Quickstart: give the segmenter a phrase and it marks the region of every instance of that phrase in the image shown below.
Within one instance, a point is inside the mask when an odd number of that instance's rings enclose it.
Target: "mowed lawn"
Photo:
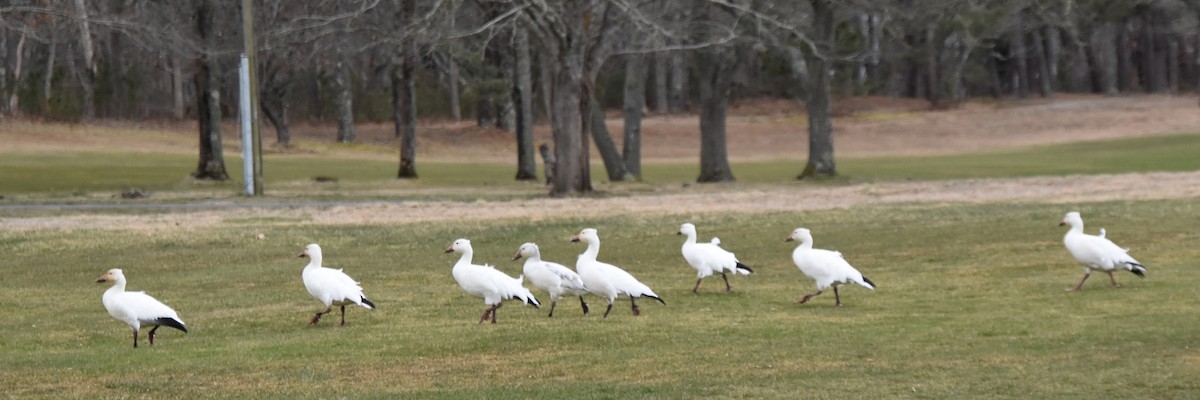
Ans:
[[[905,180],[1019,177],[1023,176],[1171,171],[1190,171],[1200,169],[1200,134],[1190,133],[1125,139],[1057,144],[958,154],[916,157],[843,157],[838,160],[840,176],[831,183],[877,180]],[[222,193],[229,197],[242,190],[241,161],[237,154],[227,153],[226,165],[231,179],[225,182],[195,182],[189,175],[196,163],[195,155],[128,153],[106,151],[61,153],[27,152],[0,154],[0,195],[32,195],[51,200],[89,197],[93,202],[97,193],[111,196],[131,188],[154,192],[190,193]],[[347,192],[389,190],[393,193],[426,188],[489,188],[535,196],[546,192],[540,184],[513,181],[516,166],[497,163],[416,162],[420,180],[395,180],[397,162],[362,159],[336,158],[319,154],[268,154],[263,168],[267,191],[288,196],[325,196],[344,197]],[[738,182],[753,184],[782,184],[792,182],[804,166],[803,153],[793,160],[735,161],[730,165]],[[697,162],[648,162],[644,167],[644,183],[650,185],[692,183],[699,174]],[[591,169],[593,181],[602,183],[608,180],[597,156]],[[338,184],[312,185],[315,177],[337,178]],[[410,197],[421,194],[398,194]]]
[[[0,231],[0,292],[0,385],[10,397],[309,398],[946,398],[1195,398],[1200,396],[1200,322],[1196,317],[1199,249],[1195,200],[1120,202],[1068,205],[1028,204],[867,206],[831,211],[762,214],[638,216],[593,220],[564,219],[393,225],[314,226],[297,219],[230,220],[212,227],[146,232],[135,229]],[[582,317],[576,299],[563,300],[552,319],[542,310],[509,302],[499,310],[499,325],[477,324],[485,305],[457,288],[449,272],[457,256],[442,253],[454,238],[472,238],[478,263],[488,262],[515,276],[521,263],[509,261],[522,241],[538,241],[546,259],[571,265],[584,246],[566,241],[583,227],[598,227],[603,243],[599,258],[624,267],[657,291],[668,305],[641,301],[643,316],[632,317],[627,299],[619,301],[608,319],[599,318],[605,304],[591,297],[592,315]],[[1062,247],[1061,215],[1073,208],[1082,212],[1089,233],[1101,227],[1150,269],[1145,280],[1120,272],[1121,289],[1109,289],[1106,275],[1094,275],[1081,293],[1064,293],[1083,273]],[[178,310],[192,333],[160,329],[156,346],[132,349],[128,328],[108,316],[99,300],[106,287],[93,280],[114,266],[124,268],[131,290],[145,290]],[[334,327],[335,317],[309,327],[306,320],[320,307],[302,288],[300,250],[311,241],[323,245],[327,263],[360,280],[379,310],[350,309],[345,327]],[[855,286],[842,290],[845,307],[835,309],[831,291],[802,306],[792,303],[814,287],[789,261],[794,244],[782,241],[797,226],[812,228],[817,247],[838,250],[880,287],[874,292]],[[734,292],[722,294],[720,278],[708,278],[697,295],[690,292],[696,276],[679,255],[678,224],[696,222],[702,241],[716,235],[757,273],[732,280]]]

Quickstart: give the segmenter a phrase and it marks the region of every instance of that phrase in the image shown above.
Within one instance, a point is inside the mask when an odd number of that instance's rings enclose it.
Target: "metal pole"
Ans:
[[[254,195],[260,196],[264,194],[263,181],[263,164],[259,117],[259,92],[257,83],[255,43],[254,38],[252,0],[242,0],[242,9],[244,45],[249,67],[248,69],[250,117],[253,157],[253,181]]]
[[[255,196],[254,173],[254,164],[252,131],[251,122],[252,108],[250,102],[249,61],[246,54],[242,54],[239,67],[239,118],[242,137],[242,152],[244,187],[245,193],[250,196]]]

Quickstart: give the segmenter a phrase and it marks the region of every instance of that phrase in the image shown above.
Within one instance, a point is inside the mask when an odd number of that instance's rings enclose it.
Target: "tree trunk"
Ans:
[[[286,148],[291,146],[290,140],[291,138],[287,113],[287,105],[286,101],[288,90],[285,88],[271,88],[263,92],[263,98],[260,103],[260,107],[264,114],[275,129],[277,137],[277,145]],[[245,143],[242,145],[250,145]]]
[[[1113,23],[1105,23],[1088,38],[1090,44],[1088,48],[1089,63],[1092,67],[1093,72],[1092,79],[1098,93],[1115,94],[1119,92],[1118,74],[1119,70],[1119,61],[1115,31],[1118,25]]]
[[[449,98],[449,105],[452,119],[456,122],[461,121],[461,105],[459,89],[458,85],[459,75],[458,67],[455,58],[456,41],[451,40],[447,44],[447,57],[448,63],[447,74]],[[455,13],[452,12],[447,15],[449,19],[449,32],[455,31],[456,20],[455,19]],[[457,9],[457,4],[452,3],[451,9]]]
[[[653,93],[653,112],[663,114],[669,112],[668,101],[668,84],[669,80],[668,73],[668,67],[671,57],[668,53],[655,53],[652,58],[654,68],[653,76],[654,80]]]
[[[43,115],[50,115],[50,103],[53,96],[52,85],[56,60],[57,34],[56,23],[52,19],[51,24],[51,39],[47,45],[49,49],[49,53],[47,57],[46,66],[44,70],[41,105],[41,111]]]
[[[669,108],[672,113],[681,113],[686,112],[689,108],[688,87],[687,89],[688,77],[688,65],[686,55],[680,52],[671,53],[671,62],[669,102]]]
[[[1052,94],[1052,73],[1050,67],[1050,61],[1046,58],[1047,54],[1044,43],[1044,39],[1039,29],[1033,29],[1030,34],[1034,45],[1033,54],[1037,68],[1037,80],[1039,83],[1039,94],[1043,97],[1050,97]]]
[[[1144,80],[1143,87],[1148,93],[1160,93],[1167,90],[1167,83],[1165,65],[1162,59],[1163,47],[1160,39],[1163,35],[1157,33],[1156,29],[1162,28],[1159,23],[1153,10],[1147,7],[1141,16],[1142,24],[1141,40],[1139,44],[1142,58],[1141,63],[1142,75]]]
[[[926,57],[924,61],[927,89],[928,100],[932,107],[939,107],[942,93],[941,86],[940,61],[939,52],[941,47],[941,43],[937,38],[934,26],[930,25],[925,32],[925,37]]]
[[[515,48],[514,38],[509,34],[505,34],[503,42],[504,44],[500,57],[500,69],[502,82],[510,85],[510,89],[507,93],[501,92],[496,96],[498,114],[496,121],[496,127],[507,132],[515,132],[517,121],[517,107],[515,103],[516,98],[512,96],[511,84],[517,80],[514,74],[516,72],[515,59]]]
[[[1128,92],[1134,90],[1134,84],[1135,80],[1133,68],[1132,55],[1132,50],[1129,41],[1128,20],[1119,22],[1116,26],[1116,53],[1117,57],[1116,74],[1117,88],[1119,92]]]
[[[1175,35],[1171,35],[1167,42],[1166,56],[1167,80],[1168,90],[1173,93],[1178,92],[1180,87],[1180,79],[1181,73],[1179,56],[1181,52],[1179,51],[1180,45],[1178,39]]]
[[[624,124],[623,157],[626,169],[636,180],[641,181],[641,126],[645,104],[645,87],[647,74],[646,55],[628,55],[626,62],[623,103]]]
[[[539,151],[543,159],[544,164],[545,184],[548,185],[552,185],[554,181],[554,172],[556,169],[556,159],[553,151],[548,144],[543,143],[539,147]]]
[[[552,63],[553,59],[545,55],[535,53],[536,57],[538,68],[542,104],[544,115],[552,117],[553,111],[553,88],[554,76]]]
[[[335,66],[335,74],[334,81],[336,93],[335,104],[337,123],[337,142],[342,143],[351,143],[356,140],[356,136],[354,128],[354,124],[352,92],[350,71],[346,60],[337,60]]]
[[[530,56],[530,47],[528,33],[518,27],[514,33],[515,66],[512,96],[512,101],[516,106],[516,130],[518,163],[515,179],[520,181],[525,180],[537,180],[536,161],[534,149],[532,67]]]
[[[836,176],[836,166],[834,158],[830,79],[830,60],[820,56],[814,56],[809,64],[812,68],[809,74],[808,93],[806,107],[809,119],[809,155],[807,165],[797,178],[800,179],[812,176]],[[833,5],[830,0],[810,0],[813,9],[814,39],[817,45],[825,49],[832,48],[834,21]]]
[[[184,88],[181,64],[180,60],[174,56],[170,56],[171,64],[171,71],[173,102],[173,114],[176,120],[185,118],[186,109],[184,97]]]
[[[712,48],[699,52],[697,62],[697,77],[700,105],[700,133],[701,137],[700,160],[700,172],[696,182],[704,183],[733,181],[734,177],[728,162],[726,134],[726,118],[729,92],[732,82],[731,72],[735,67],[737,57],[725,56],[729,49]]]
[[[1010,40],[1012,47],[1012,56],[1015,62],[1016,74],[1016,80],[1013,89],[1017,97],[1023,99],[1028,97],[1029,93],[1029,89],[1032,82],[1027,57],[1026,42],[1023,28],[1020,23],[1020,16],[1019,14],[1014,17],[1017,21],[1010,35]]]
[[[605,122],[605,115],[597,100],[593,97],[590,102],[589,118],[591,125],[591,135],[603,160],[608,178],[610,182],[629,181],[636,179],[625,167],[625,163],[617,149]]]
[[[95,105],[95,82],[97,71],[94,46],[92,41],[87,8],[84,0],[75,0],[75,4],[76,10],[80,23],[79,31],[80,35],[80,47],[83,53],[83,59],[84,65],[81,83],[83,91],[83,120],[89,120],[94,119],[96,114]]]
[[[220,102],[220,84],[216,58],[210,53],[214,51],[217,34],[214,31],[213,0],[199,0],[195,14],[197,32],[203,46],[196,60],[195,78],[199,132],[199,160],[197,168],[192,174],[195,179],[228,180],[224,162],[220,128],[221,117]]]
[[[417,110],[414,72],[416,65],[420,61],[417,56],[416,41],[411,37],[405,39],[401,63],[398,76],[393,76],[393,89],[396,94],[395,115],[395,125],[396,133],[400,139],[400,160],[397,178],[404,179],[416,179],[418,175],[415,167],[416,127]],[[412,8],[416,0],[405,0],[407,15],[412,16],[414,12]],[[398,77],[399,82],[395,83]]]
[[[8,101],[8,108],[11,115],[20,115],[21,111],[19,106],[20,100],[20,90],[25,54],[25,49],[27,41],[27,32],[22,29],[21,34],[16,47],[15,62],[13,74],[11,92]]]
[[[592,191],[589,173],[589,157],[586,133],[583,129],[583,114],[581,110],[583,92],[582,84],[584,79],[584,50],[578,45],[561,48],[557,56],[551,91],[552,117],[555,157],[554,183],[550,195],[555,196],[563,196],[574,193],[582,193]]]

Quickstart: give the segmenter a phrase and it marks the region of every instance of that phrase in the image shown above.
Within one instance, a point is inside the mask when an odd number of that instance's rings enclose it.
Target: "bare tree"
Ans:
[[[197,108],[199,124],[199,163],[192,175],[196,179],[219,180],[228,180],[224,162],[220,126],[221,119],[219,65],[214,54],[217,47],[216,16],[216,8],[212,0],[195,0],[194,6],[195,18],[195,30],[202,46],[195,59],[195,79],[197,98]]]
[[[394,68],[392,78],[395,109],[394,113],[396,134],[400,139],[400,163],[397,177],[410,179],[418,177],[415,164],[416,128],[417,109],[414,71],[419,61],[418,57],[417,40],[412,32],[403,37],[401,50],[401,58],[398,68]],[[399,0],[403,3],[400,10],[399,20],[411,24],[415,19],[416,10],[415,5],[416,0]]]
[[[626,62],[623,99],[624,130],[623,149],[622,153],[625,167],[635,180],[641,181],[641,127],[643,114],[646,104],[645,98],[647,70],[646,61],[647,55],[633,54],[626,57]]]
[[[514,33],[515,69],[512,95],[515,106],[518,165],[515,180],[537,180],[536,163],[534,148],[532,67],[528,34],[524,29],[518,27]]]
[[[733,74],[744,55],[738,55],[734,45],[709,46],[697,52],[696,63],[700,105],[700,132],[701,138],[699,183],[734,181],[727,154],[726,123],[728,100],[733,83]],[[718,31],[732,30],[726,27],[736,21],[738,16],[732,8],[712,3],[702,5],[704,17],[713,26],[700,32],[704,40],[711,40],[728,35]]]

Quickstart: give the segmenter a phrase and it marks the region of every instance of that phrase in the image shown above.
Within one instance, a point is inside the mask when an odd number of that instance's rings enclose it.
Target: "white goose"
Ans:
[[[452,272],[453,277],[463,290],[474,296],[483,298],[488,307],[478,323],[482,323],[490,317],[492,325],[496,323],[496,310],[502,306],[502,301],[508,299],[516,299],[540,309],[540,304],[529,290],[522,286],[523,277],[513,278],[500,271],[488,266],[472,264],[473,250],[469,240],[465,239],[457,239],[447,248],[446,253],[455,252],[463,254],[453,267]]]
[[[1064,236],[1064,245],[1074,258],[1085,267],[1085,273],[1082,279],[1075,287],[1066,289],[1068,291],[1079,291],[1092,270],[1104,271],[1109,275],[1112,288],[1120,287],[1111,273],[1115,270],[1120,269],[1127,270],[1142,278],[1147,269],[1136,260],[1127,254],[1128,249],[1122,248],[1103,236],[1103,229],[1100,236],[1089,235],[1084,233],[1084,225],[1079,212],[1072,211],[1065,215],[1059,226],[1068,225],[1072,226]]]
[[[719,273],[725,282],[726,292],[732,291],[727,277],[727,273],[747,275],[753,272],[749,267],[738,261],[735,255],[719,246],[720,240],[715,238],[709,243],[697,243],[696,238],[697,234],[695,226],[690,223],[685,223],[680,226],[677,235],[686,235],[687,239],[682,246],[681,252],[686,262],[697,270],[697,280],[692,292],[697,293],[703,278],[707,277],[715,273]]]
[[[341,314],[340,325],[345,325],[345,305],[356,304],[370,310],[376,309],[376,305],[366,298],[359,283],[354,280],[340,269],[326,268],[322,266],[323,257],[321,247],[315,243],[307,245],[299,257],[311,258],[309,264],[303,269],[302,276],[303,283],[310,295],[327,307],[323,312],[317,312],[310,321],[310,325],[318,323],[322,315],[332,312],[332,306],[340,306]]]
[[[144,292],[126,292],[126,279],[121,269],[111,269],[97,279],[97,282],[114,282],[113,286],[106,290],[102,297],[102,301],[107,311],[113,318],[125,323],[133,330],[133,347],[138,348],[138,336],[141,325],[153,326],[148,335],[150,345],[153,345],[156,331],[160,326],[166,326],[188,332],[186,326],[174,310]]]
[[[584,283],[577,273],[560,264],[542,260],[538,246],[534,243],[524,243],[519,248],[513,259],[514,261],[523,257],[527,258],[523,266],[523,273],[534,286],[546,291],[550,296],[552,302],[548,317],[552,317],[557,301],[564,293],[579,296],[584,316],[588,313],[589,309],[582,295],[587,293]]]
[[[823,293],[825,289],[832,286],[835,294],[836,306],[842,306],[838,286],[845,284],[854,283],[872,290],[876,289],[875,284],[853,267],[845,260],[840,252],[813,248],[813,239],[810,231],[805,228],[797,228],[784,241],[799,241],[799,244],[792,254],[793,261],[800,271],[815,281],[818,289],[816,293],[807,294],[796,302],[802,305],[812,298]]]
[[[646,285],[639,281],[627,272],[616,266],[598,261],[597,258],[600,246],[600,241],[596,230],[592,228],[586,228],[573,238],[572,242],[585,241],[588,245],[587,249],[577,259],[576,268],[588,292],[606,299],[608,304],[604,317],[608,315],[611,310],[613,303],[618,296],[626,296],[630,298],[632,310],[635,316],[640,315],[640,309],[636,303],[636,298],[643,296],[656,300],[665,305],[665,302]]]

